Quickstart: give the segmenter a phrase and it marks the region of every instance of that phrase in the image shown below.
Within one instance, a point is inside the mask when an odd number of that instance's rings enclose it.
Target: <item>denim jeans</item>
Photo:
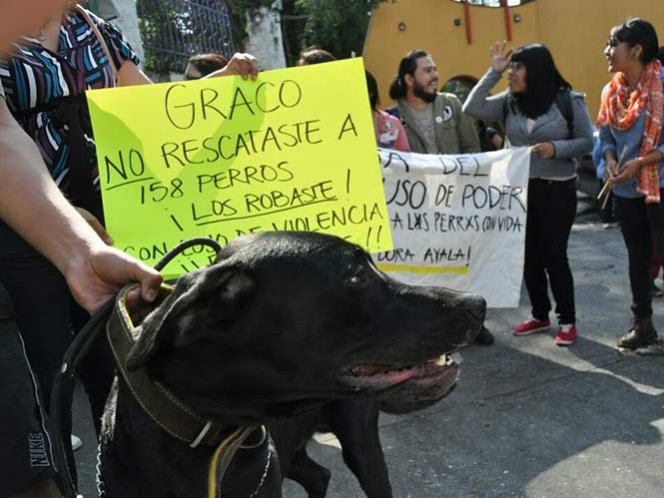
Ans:
[[[664,261],[664,206],[660,204],[646,204],[643,198],[628,198],[616,196],[618,205],[622,232],[628,254],[630,283],[632,294],[632,309],[635,316],[639,318],[649,318],[652,314],[652,258],[654,249],[659,257],[659,261]],[[659,195],[664,196],[664,188]]]
[[[532,308],[532,316],[539,320],[546,320],[552,308],[548,292],[549,283],[556,305],[556,312],[560,324],[575,324],[575,314],[574,283],[567,256],[568,240],[576,213],[577,200],[576,191],[576,180],[558,181],[531,179],[529,183],[525,251],[524,277]]]

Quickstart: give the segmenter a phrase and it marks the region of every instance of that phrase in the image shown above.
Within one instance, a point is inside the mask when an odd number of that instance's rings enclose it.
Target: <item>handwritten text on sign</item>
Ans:
[[[530,157],[528,147],[474,155],[445,156],[397,153],[389,150],[380,150],[386,197],[395,249],[373,255],[379,267],[402,281],[425,285],[440,285],[483,295],[491,307],[518,307],[522,279],[527,203],[527,187]]]
[[[107,229],[119,248],[151,264],[182,239],[207,235],[223,244],[242,234],[276,230],[302,230],[332,233],[356,243],[373,252],[391,250],[392,245],[362,61],[357,59],[334,63],[261,73],[256,82],[235,77],[87,92],[95,137]],[[204,248],[199,256],[191,252],[170,271],[181,273],[209,263],[211,254]]]

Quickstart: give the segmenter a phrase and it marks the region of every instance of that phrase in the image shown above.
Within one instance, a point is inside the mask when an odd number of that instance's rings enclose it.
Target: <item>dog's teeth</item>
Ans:
[[[436,362],[436,365],[441,366],[445,366],[447,363],[447,356],[444,354],[440,356]]]

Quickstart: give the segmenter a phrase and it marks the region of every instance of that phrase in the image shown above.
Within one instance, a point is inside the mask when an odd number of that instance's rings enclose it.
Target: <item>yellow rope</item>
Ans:
[[[229,437],[222,441],[213,455],[210,465],[208,484],[208,498],[217,498],[217,480],[216,471],[219,458],[223,450],[242,433],[243,429],[241,428],[233,432]]]

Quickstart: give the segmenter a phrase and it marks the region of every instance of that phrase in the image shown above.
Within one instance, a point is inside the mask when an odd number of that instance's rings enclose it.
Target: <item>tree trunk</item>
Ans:
[[[245,46],[245,50],[257,58],[259,66],[262,70],[276,69],[286,67],[286,63],[283,44],[280,13],[281,9],[281,0],[276,0],[270,7],[261,7],[247,12],[247,28],[248,40]]]

